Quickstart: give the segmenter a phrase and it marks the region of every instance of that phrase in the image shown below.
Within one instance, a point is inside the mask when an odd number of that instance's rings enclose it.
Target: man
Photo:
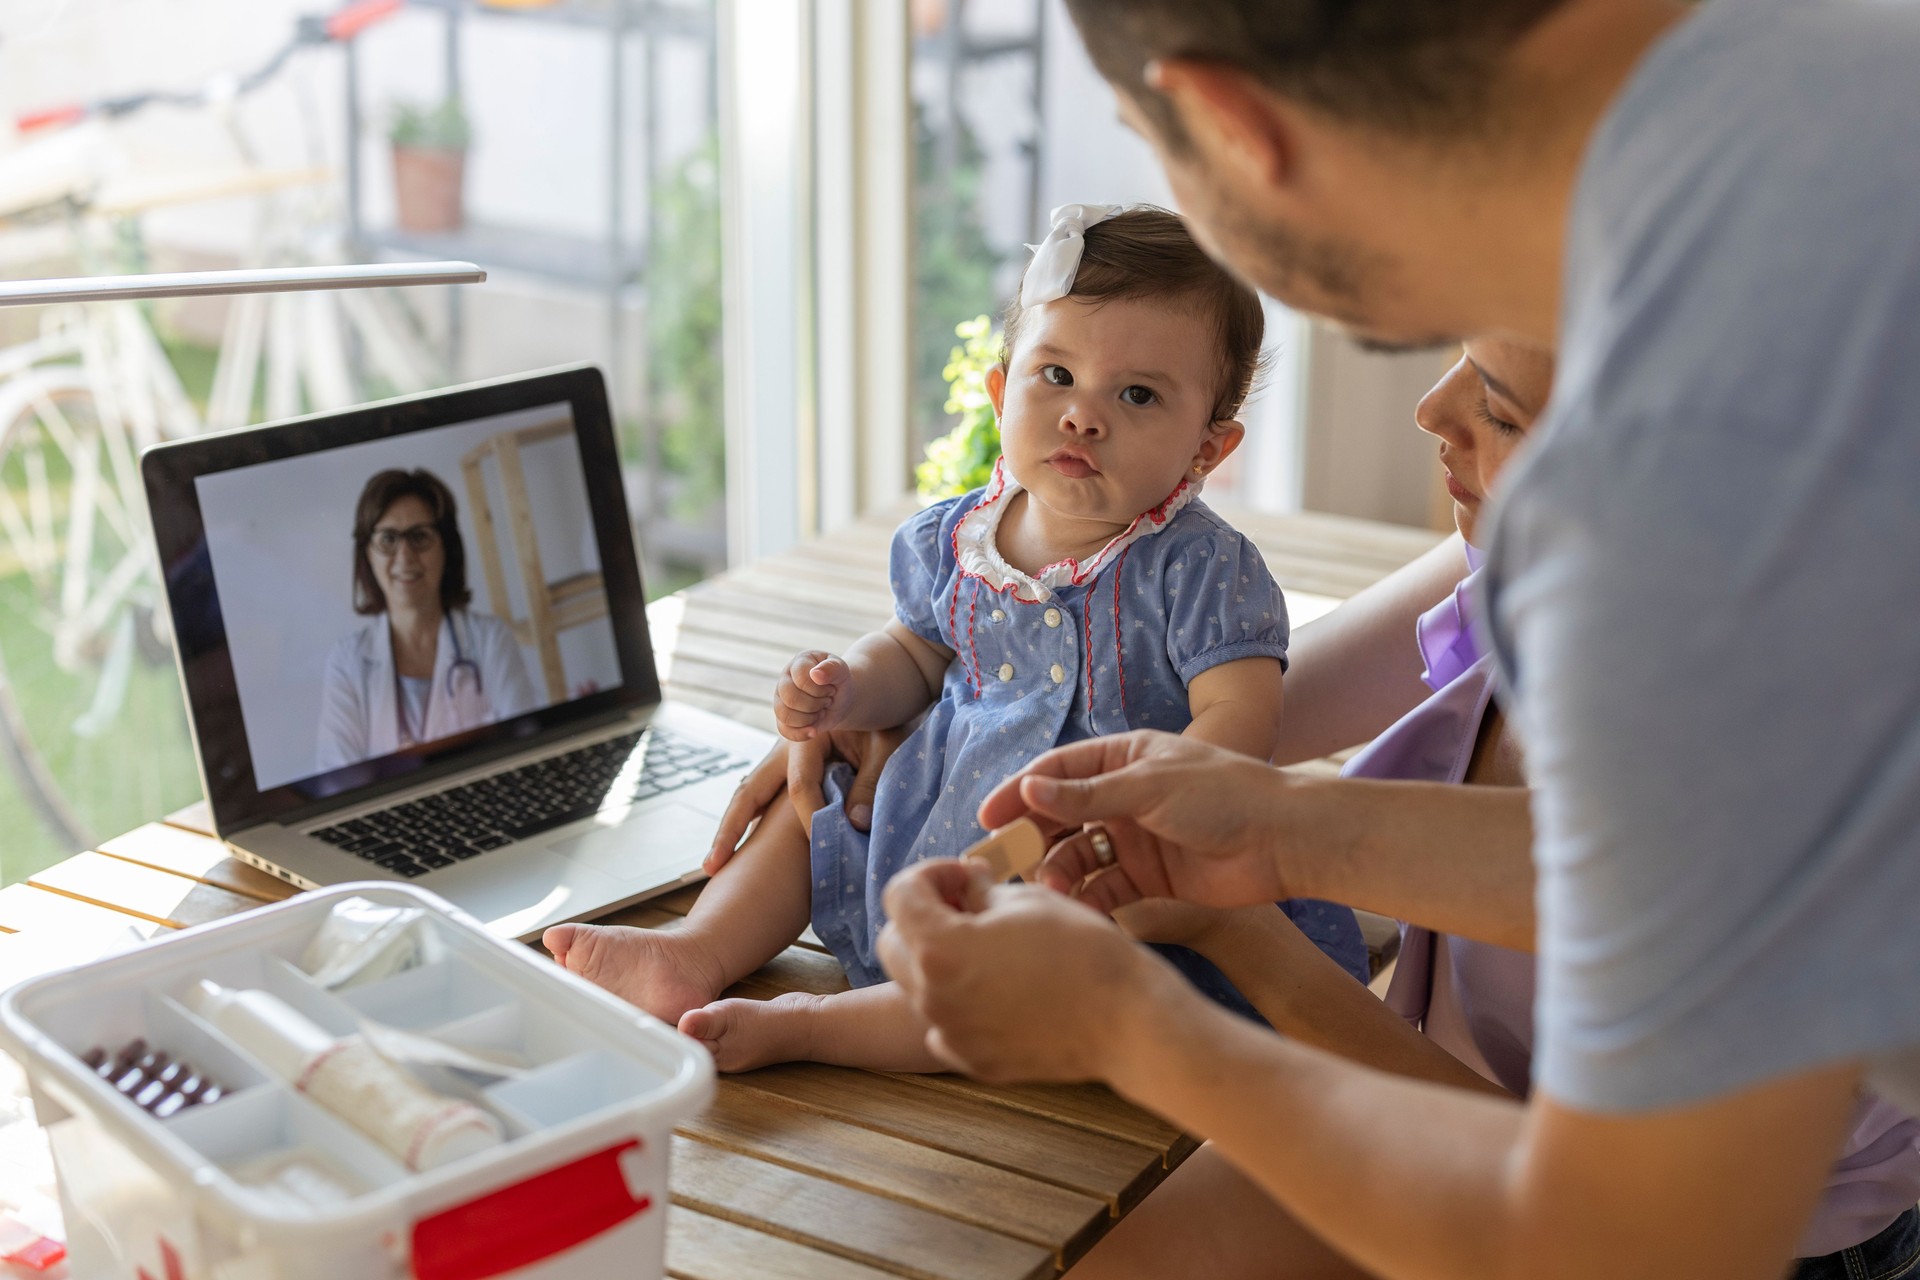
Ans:
[[[1377,1074],[1211,1015],[1089,910],[1036,889],[990,889],[955,864],[924,864],[889,888],[888,963],[934,1026],[929,1041],[954,1064],[994,1078],[1099,1078],[1202,1136],[1287,1215],[1372,1274],[1394,1277],[1777,1276],[1819,1191],[1859,1086],[1920,1104],[1920,624],[1911,596],[1920,559],[1920,155],[1920,6],[1877,0],[1719,0],[1703,8],[1645,0],[1068,0],[1084,39],[1207,244],[1274,295],[1391,347],[1496,333],[1560,349],[1559,383],[1546,422],[1494,511],[1486,606],[1533,780],[1541,974],[1534,1096],[1523,1106]],[[1051,855],[1055,884],[1113,861],[1104,900],[1157,894],[1222,906],[1284,897],[1329,796],[1148,735],[1055,751],[987,803],[989,826],[1030,811],[1067,827],[1101,822]],[[1312,891],[1335,896],[1341,872],[1322,869]],[[1344,868],[1364,905],[1365,858]],[[1500,809],[1490,832],[1525,826]]]

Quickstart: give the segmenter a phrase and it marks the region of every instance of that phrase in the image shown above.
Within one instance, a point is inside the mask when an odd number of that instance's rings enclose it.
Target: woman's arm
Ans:
[[[1297,631],[1291,641],[1286,713],[1272,759],[1278,764],[1301,763],[1371,740],[1430,693],[1420,679],[1422,664],[1413,637],[1418,616],[1446,598],[1468,572],[1462,539],[1454,534],[1427,553]]]
[[[1390,1073],[1507,1097],[1504,1090],[1476,1073],[1419,1032],[1317,948],[1282,912],[1267,905],[1221,910],[1162,900],[1145,900],[1115,913],[1128,932],[1141,940],[1185,946],[1210,960],[1275,1030],[1295,1040]]]

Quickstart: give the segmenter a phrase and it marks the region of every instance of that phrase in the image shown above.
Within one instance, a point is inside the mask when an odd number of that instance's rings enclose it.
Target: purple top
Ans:
[[[1523,1097],[1531,1086],[1535,957],[1505,948],[1436,933],[1403,922],[1401,950],[1385,1002],[1421,1030],[1428,1030],[1429,1013],[1445,1007],[1449,1018],[1462,1027],[1493,1080]],[[1454,783],[1463,782],[1481,724],[1491,703],[1495,681],[1492,655],[1481,653],[1473,635],[1468,599],[1478,576],[1479,557],[1468,547],[1471,573],[1449,598],[1418,619],[1417,641],[1427,668],[1422,676],[1434,693],[1347,762],[1343,776]],[[1836,1252],[1871,1238],[1920,1199],[1920,1123],[1869,1094],[1856,1102],[1852,1132],[1831,1174],[1819,1208],[1799,1243],[1799,1256],[1814,1257]]]

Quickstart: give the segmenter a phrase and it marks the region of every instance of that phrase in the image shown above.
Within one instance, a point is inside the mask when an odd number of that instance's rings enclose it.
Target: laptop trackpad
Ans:
[[[673,803],[650,809],[619,825],[597,828],[555,843],[550,849],[624,882],[647,881],[662,883],[698,866],[710,844],[717,821],[685,804]]]

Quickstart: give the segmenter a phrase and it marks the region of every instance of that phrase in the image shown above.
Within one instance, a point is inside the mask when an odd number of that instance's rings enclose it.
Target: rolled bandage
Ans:
[[[997,880],[1004,881],[1017,877],[1027,878],[1043,859],[1046,851],[1045,841],[1037,825],[1029,819],[1022,818],[995,831],[962,853],[962,858],[985,865]]]
[[[1084,235],[1088,228],[1124,212],[1128,206],[1070,204],[1055,208],[1051,213],[1049,232],[1040,245],[1032,246],[1034,256],[1023,277],[1019,300],[1021,307],[1031,307],[1069,296],[1084,252]]]
[[[338,1040],[279,998],[260,990],[233,990],[203,979],[185,995],[188,1006],[312,1100],[381,1145],[414,1170],[427,1170],[499,1144],[504,1134],[492,1115],[471,1103],[437,1094],[380,1054],[359,1034]]]

